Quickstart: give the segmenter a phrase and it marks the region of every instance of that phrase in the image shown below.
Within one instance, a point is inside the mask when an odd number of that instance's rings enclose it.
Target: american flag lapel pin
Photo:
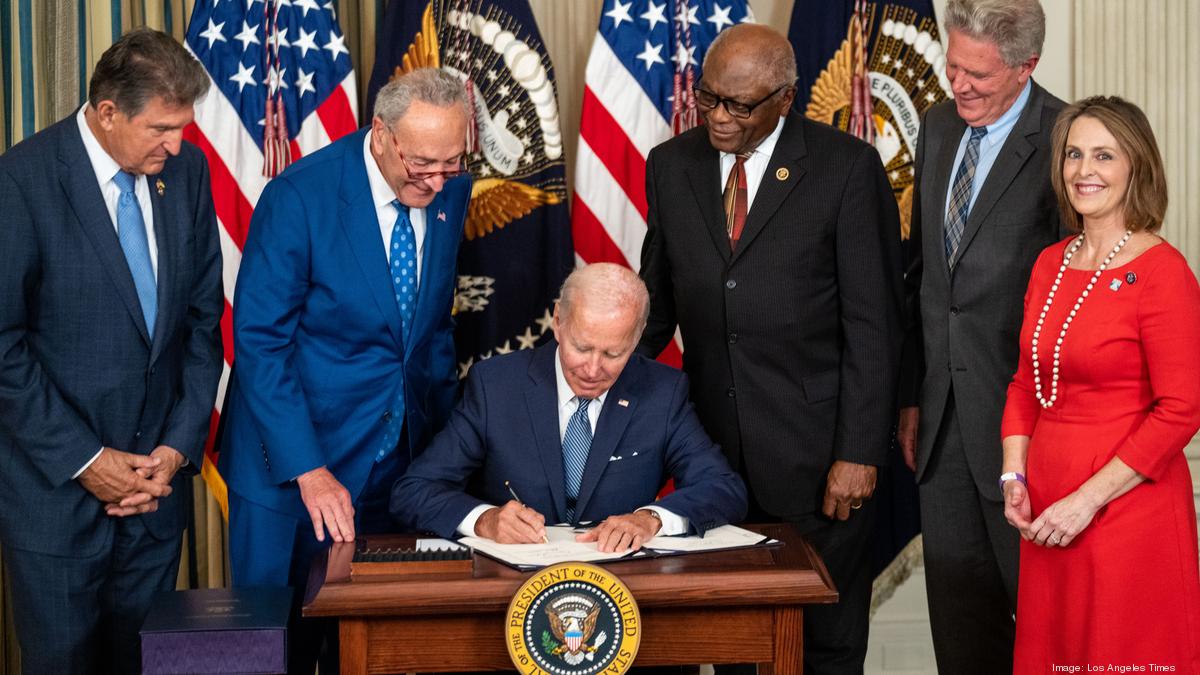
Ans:
[[[617,400],[618,405],[622,407],[628,407],[630,402],[626,399],[622,399]]]
[[[446,222],[446,215],[444,211],[440,210],[439,210],[436,217],[439,221]]]
[[[161,178],[156,180],[156,189],[159,196],[164,196],[165,192],[165,184]]]

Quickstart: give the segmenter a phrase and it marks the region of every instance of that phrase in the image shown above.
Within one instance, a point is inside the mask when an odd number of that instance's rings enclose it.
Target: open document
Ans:
[[[761,546],[781,545],[779,541],[730,524],[707,531],[704,536],[663,536],[651,538],[639,550],[623,553],[601,553],[594,542],[582,543],[575,540],[576,535],[587,530],[566,525],[546,526],[548,543],[526,544],[500,544],[488,539],[477,537],[464,537],[458,541],[482,554],[519,569],[533,569],[568,561],[589,562],[610,562],[618,560],[716,551]]]

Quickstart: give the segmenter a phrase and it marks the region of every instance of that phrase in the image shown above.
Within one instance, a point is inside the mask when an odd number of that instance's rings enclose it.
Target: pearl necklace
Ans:
[[[1128,229],[1096,271],[1074,304],[1063,323],[1053,351],[1053,357],[1049,399],[1043,397],[1039,366],[1038,347],[1043,324],[1071,259],[1084,242],[1084,234],[1080,234],[1065,255],[1038,319],[1032,335],[1032,360],[1036,397],[1043,408],[1047,409],[1053,406],[1057,398],[1060,367],[1060,351],[1070,324],[1080,308],[1084,300],[1115,257],[1130,238],[1133,233]]]

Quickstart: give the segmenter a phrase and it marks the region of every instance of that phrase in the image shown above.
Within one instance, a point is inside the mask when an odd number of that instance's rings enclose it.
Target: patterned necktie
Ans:
[[[409,215],[409,209],[397,200],[392,200],[391,205],[396,208],[398,215],[392,233],[390,246],[391,272],[396,301],[400,312],[402,324],[402,335],[407,338],[415,313],[417,286],[415,235]]]
[[[592,439],[592,432],[587,409],[592,399],[577,399],[578,407],[569,420],[562,443],[564,466],[564,482],[567,500],[567,520],[573,522],[575,518],[575,509]]]
[[[973,127],[964,156],[955,175],[944,228],[944,236],[945,250],[950,269],[953,269],[957,261],[955,257],[960,245],[969,211],[973,190],[973,180],[979,157],[980,142],[987,133],[987,127]]]
[[[156,280],[150,257],[147,231],[141,208],[135,193],[135,177],[127,172],[118,170],[113,179],[120,190],[120,194],[117,206],[117,220],[118,238],[132,276],[143,314],[148,334],[153,337],[157,311],[157,301]]]
[[[735,250],[742,233],[747,215],[748,207],[748,190],[744,162],[751,156],[752,152],[746,152],[738,155],[727,179],[723,194],[724,207],[726,218],[726,228],[730,241],[731,250]]]

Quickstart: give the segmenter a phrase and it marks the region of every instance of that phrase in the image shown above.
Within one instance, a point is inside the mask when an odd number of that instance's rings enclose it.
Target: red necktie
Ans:
[[[749,157],[751,153],[738,154],[727,180],[723,194],[724,208],[726,216],[726,228],[730,241],[731,250],[735,250],[742,233],[747,215],[748,207],[748,190],[744,164]]]

